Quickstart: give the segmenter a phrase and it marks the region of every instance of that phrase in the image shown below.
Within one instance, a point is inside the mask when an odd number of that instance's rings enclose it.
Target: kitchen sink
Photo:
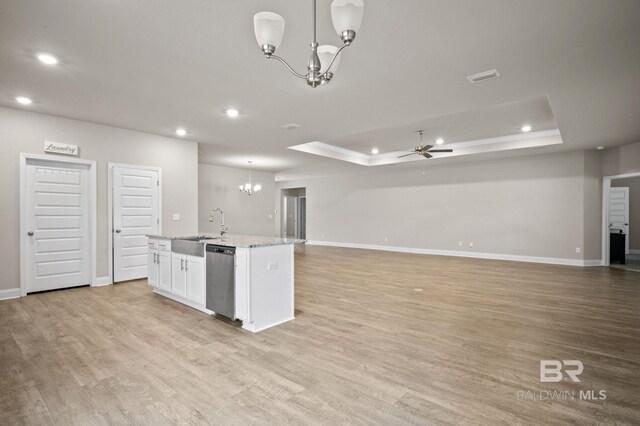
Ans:
[[[201,242],[201,240],[205,239],[205,236],[191,236],[187,237],[183,237],[175,239],[171,241],[171,251],[176,253],[188,255],[193,256],[204,257],[204,243]]]

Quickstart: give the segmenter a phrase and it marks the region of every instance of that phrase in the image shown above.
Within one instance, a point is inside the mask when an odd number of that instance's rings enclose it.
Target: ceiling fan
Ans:
[[[424,145],[422,140],[423,138],[424,130],[419,130],[418,133],[420,136],[420,144],[416,147],[410,153],[399,156],[398,158],[402,158],[410,155],[417,154],[422,156],[428,159],[433,157],[432,153],[449,153],[454,151],[451,149],[432,149],[435,147],[432,145]]]

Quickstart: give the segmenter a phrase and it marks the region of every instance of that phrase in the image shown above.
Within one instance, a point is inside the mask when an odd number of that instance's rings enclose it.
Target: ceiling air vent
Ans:
[[[290,123],[288,124],[282,125],[281,128],[287,130],[292,130],[297,129],[302,127],[298,124],[294,123]]]
[[[492,69],[494,70],[491,70],[472,75],[467,77],[470,83],[475,83],[486,80],[492,79],[500,76],[500,75],[496,69]]]

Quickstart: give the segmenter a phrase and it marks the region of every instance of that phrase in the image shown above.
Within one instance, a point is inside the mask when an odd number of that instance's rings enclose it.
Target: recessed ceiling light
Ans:
[[[32,100],[29,98],[23,96],[19,96],[14,99],[21,104],[26,105],[32,104]]]
[[[444,140],[442,138],[438,138],[436,141],[436,144],[440,145],[444,143]]]
[[[233,118],[238,116],[239,115],[239,111],[236,109],[227,109],[225,112],[227,116]]]
[[[597,150],[604,150],[605,147],[603,146],[597,146]]]
[[[176,135],[177,135],[181,137],[185,136],[187,133],[187,131],[186,130],[182,128],[179,128],[175,130]]]
[[[529,125],[524,125],[523,127],[522,125],[521,131],[524,132],[528,132],[532,130],[532,127]]]
[[[375,154],[374,155],[379,153],[379,149],[378,148],[374,148],[371,150],[371,154]]]
[[[42,62],[49,65],[54,65],[58,63],[58,59],[52,55],[45,53],[41,53],[37,55],[37,58]]]

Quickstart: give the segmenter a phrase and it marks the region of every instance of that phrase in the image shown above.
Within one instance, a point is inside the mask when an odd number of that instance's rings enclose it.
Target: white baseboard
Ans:
[[[574,266],[601,266],[601,260],[587,260],[556,258],[541,257],[514,255],[458,251],[425,249],[390,246],[348,243],[321,241],[306,241],[310,245],[329,246],[351,248],[386,251],[407,253],[472,258],[482,259],[501,260],[524,262]]]
[[[98,287],[112,284],[109,276],[104,276],[106,277],[97,277],[95,281],[92,286],[94,287]]]
[[[20,297],[20,288],[11,288],[13,289],[8,289],[0,290],[0,300],[4,300],[18,298]]]

